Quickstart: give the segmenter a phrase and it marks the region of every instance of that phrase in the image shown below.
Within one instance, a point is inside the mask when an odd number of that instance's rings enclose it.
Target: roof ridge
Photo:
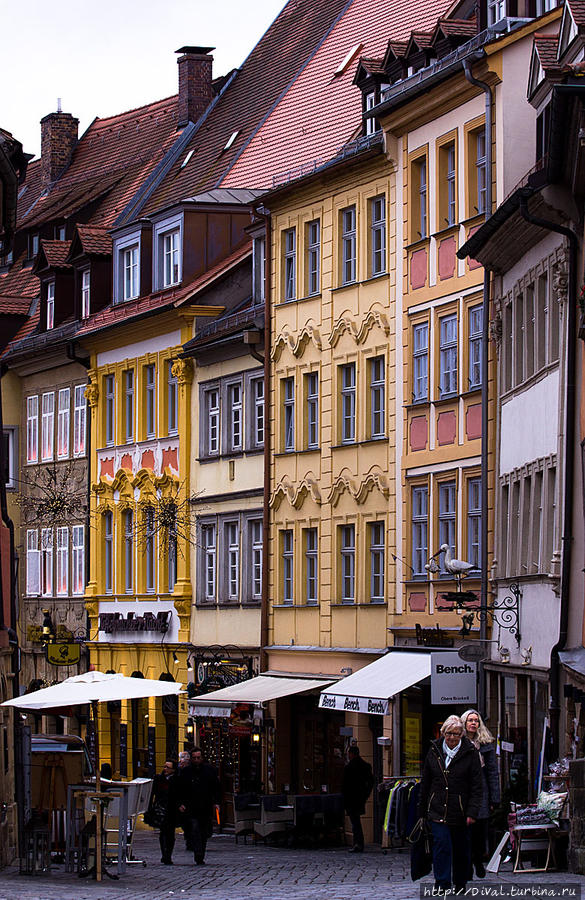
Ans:
[[[96,117],[90,128],[94,125],[101,125],[141,111],[161,105],[166,104],[170,105],[170,101],[177,100],[179,95],[176,93],[165,98],[123,111],[107,117]]]

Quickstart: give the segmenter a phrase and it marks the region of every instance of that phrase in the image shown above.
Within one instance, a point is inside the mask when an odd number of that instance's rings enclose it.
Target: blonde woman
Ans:
[[[482,770],[483,798],[475,824],[471,827],[471,851],[472,865],[478,878],[485,878],[484,856],[487,842],[487,826],[490,813],[500,802],[501,797],[499,776],[494,739],[484,723],[477,710],[469,709],[461,717],[467,738],[479,751]]]
[[[424,764],[419,799],[418,816],[428,819],[433,837],[433,869],[436,889],[449,889],[453,884],[456,890],[464,889],[469,876],[470,867],[469,830],[478,814],[482,799],[482,775],[478,752],[465,736],[463,723],[459,717],[453,715],[446,719],[440,730],[441,737],[432,742]]]

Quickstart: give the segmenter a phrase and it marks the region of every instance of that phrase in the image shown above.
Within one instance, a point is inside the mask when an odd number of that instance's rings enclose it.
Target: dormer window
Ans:
[[[493,25],[507,17],[507,4],[506,0],[488,0],[488,25]]]
[[[82,319],[88,318],[90,314],[90,268],[83,270],[81,277],[81,315]]]
[[[138,245],[134,245],[121,251],[122,263],[121,269],[122,281],[122,299],[125,301],[133,299],[137,297],[139,291],[138,286],[139,282],[138,263],[139,256]]]
[[[366,121],[366,135],[373,135],[378,129],[377,123],[375,117],[371,116],[367,116]],[[376,104],[376,96],[374,90],[366,95],[365,100],[366,112],[369,112]]]
[[[47,286],[46,323],[47,330],[54,329],[54,316],[55,294],[55,282],[53,281],[47,284]]]
[[[39,237],[38,233],[31,234],[30,233],[28,237],[28,259],[34,259],[37,255],[39,251]]]
[[[163,235],[163,286],[166,287],[177,284],[180,279],[180,271],[179,264],[180,260],[179,233],[178,229]]]
[[[65,241],[65,225],[58,225],[60,226],[55,226],[54,230],[55,240]]]

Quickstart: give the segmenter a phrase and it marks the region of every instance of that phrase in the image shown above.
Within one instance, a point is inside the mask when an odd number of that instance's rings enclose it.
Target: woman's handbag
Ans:
[[[160,828],[163,824],[166,817],[167,806],[159,801],[154,801],[150,806],[144,815],[144,823],[153,828]]]
[[[429,874],[432,868],[433,859],[432,854],[432,834],[429,826],[427,820],[423,818],[419,818],[407,839],[411,846],[411,879],[415,881]]]

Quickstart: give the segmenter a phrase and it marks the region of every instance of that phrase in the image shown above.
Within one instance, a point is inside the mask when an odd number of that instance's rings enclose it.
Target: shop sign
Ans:
[[[463,704],[469,705],[477,703],[477,662],[463,661],[457,654],[440,652],[431,654],[431,701],[432,705],[453,704]]]
[[[431,628],[424,628],[416,622],[415,626],[416,644],[419,646],[442,647],[454,647],[454,639],[438,626]]]
[[[160,611],[155,615],[151,612],[147,612],[143,615],[136,615],[132,612],[128,612],[125,618],[119,613],[101,613],[99,616],[99,630],[105,633],[136,632],[157,632],[165,635],[168,630],[169,624],[170,612],[166,611]]]
[[[120,723],[120,777],[127,777],[127,751],[128,747],[127,736],[127,723]]]
[[[76,643],[51,643],[46,645],[46,658],[49,663],[56,665],[70,666],[77,664],[80,660],[80,644]]]
[[[389,699],[377,699],[330,694],[323,692],[320,696],[319,707],[326,709],[382,715],[388,715]]]
[[[153,726],[148,726],[148,738],[147,736],[148,744],[148,774],[152,779],[156,773],[156,728]]]

